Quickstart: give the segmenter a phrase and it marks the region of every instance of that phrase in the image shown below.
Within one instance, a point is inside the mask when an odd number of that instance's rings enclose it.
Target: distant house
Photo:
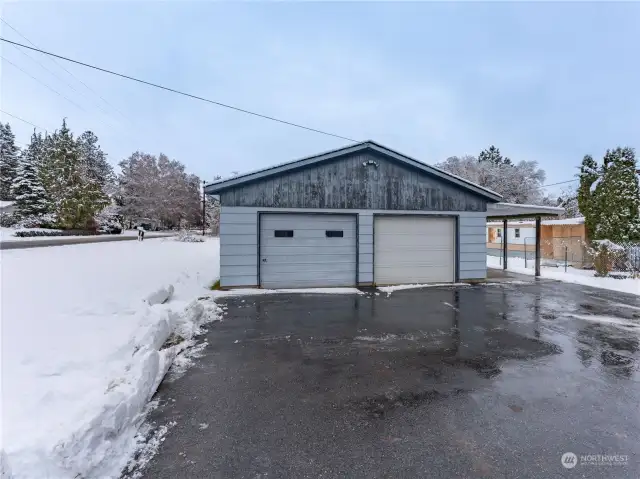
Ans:
[[[583,217],[556,220],[546,220],[542,222],[541,233],[541,251],[543,259],[564,261],[566,251],[567,261],[576,266],[582,266],[585,261],[585,252],[587,241],[585,226]],[[525,257],[525,251],[528,257],[533,256],[535,245],[535,221],[509,221],[507,229],[507,246],[511,256]],[[499,255],[501,250],[504,238],[503,226],[502,222],[488,222],[487,227],[487,250],[489,254]]]

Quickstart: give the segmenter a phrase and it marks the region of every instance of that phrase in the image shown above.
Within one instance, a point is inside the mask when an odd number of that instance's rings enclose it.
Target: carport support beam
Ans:
[[[540,268],[541,246],[541,216],[536,216],[535,227],[535,276],[538,277],[540,276]]]
[[[507,270],[508,247],[507,237],[508,225],[508,220],[503,218],[502,244],[503,242],[503,270]]]

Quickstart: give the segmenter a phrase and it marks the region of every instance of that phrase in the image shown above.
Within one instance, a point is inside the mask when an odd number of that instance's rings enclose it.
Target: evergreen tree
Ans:
[[[595,190],[595,204],[598,208],[599,220],[595,229],[595,239],[608,239],[614,241],[640,240],[640,190],[636,173],[636,163],[634,150],[628,147],[624,148],[619,147],[612,151],[606,150],[602,172],[602,178]]]
[[[4,124],[0,123],[0,200],[10,200],[14,199],[11,193],[11,186],[16,176],[18,163],[18,155],[19,151],[15,144],[15,137],[11,130],[10,123]]]
[[[85,131],[78,139],[78,144],[80,151],[81,159],[87,180],[96,182],[105,193],[112,192],[115,181],[115,175],[112,167],[107,160],[107,156],[101,149],[99,145],[97,136],[92,131]]]
[[[34,132],[31,142],[28,148],[23,151],[18,162],[17,174],[12,183],[11,193],[15,200],[16,213],[22,218],[35,217],[40,216],[48,212],[49,206],[46,193],[39,176],[37,166],[40,160],[42,138]]]
[[[577,194],[578,207],[585,219],[585,228],[587,238],[594,239],[595,229],[600,217],[599,207],[596,203],[596,197],[592,187],[599,178],[601,173],[595,160],[589,155],[585,155],[582,161],[579,177],[580,181]]]
[[[43,176],[45,188],[52,198],[57,219],[64,228],[81,229],[93,227],[93,216],[108,204],[108,199],[97,182],[88,178],[82,161],[80,148],[66,124],[66,120],[63,120],[62,129],[53,134],[50,141],[45,143],[47,157],[43,169]]]
[[[478,157],[478,162],[487,162],[491,163],[495,165],[512,165],[512,161],[507,157],[502,156],[499,149],[492,145],[487,149],[483,150]]]

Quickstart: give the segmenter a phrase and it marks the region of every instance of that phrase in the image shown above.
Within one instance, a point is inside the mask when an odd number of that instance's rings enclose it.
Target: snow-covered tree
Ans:
[[[545,197],[542,186],[546,176],[544,170],[540,169],[536,161],[522,161],[517,164],[489,161],[491,160],[480,161],[471,155],[462,157],[451,157],[436,166],[446,171],[454,174],[497,192],[503,196],[505,202],[524,204],[538,204],[551,202]]]
[[[74,229],[93,228],[93,216],[108,204],[108,199],[102,190],[99,183],[88,176],[87,171],[83,163],[80,148],[66,124],[66,120],[63,120],[62,128],[54,133],[49,141],[45,141],[45,157],[42,167],[43,182],[46,190],[52,199],[55,213],[62,227]]]
[[[47,194],[39,176],[38,167],[41,161],[42,145],[42,137],[34,132],[30,144],[22,153],[18,162],[17,173],[12,183],[11,192],[12,197],[15,198],[15,207],[17,215],[22,218],[28,218],[39,217],[49,212],[50,205]]]
[[[600,177],[601,172],[596,161],[589,155],[585,155],[581,164],[579,178],[579,185],[577,195],[578,206],[580,211],[585,218],[586,237],[592,239],[600,216],[600,209],[595,197],[594,186]]]
[[[140,152],[136,152],[120,163],[121,173],[118,179],[119,190],[117,196],[124,216],[129,220],[134,220],[138,218],[149,218],[159,222],[166,226],[177,226],[182,222],[193,224],[199,223],[201,214],[200,181],[197,176],[187,174],[184,165],[176,160],[171,160],[165,155],[161,153],[158,158],[152,155]]]
[[[594,193],[599,215],[595,228],[593,239],[604,239],[615,241],[640,240],[640,190],[636,173],[637,168],[634,150],[627,147],[623,148],[619,147],[611,151],[607,150],[603,163],[601,180],[595,188]]]
[[[479,162],[489,162],[495,165],[512,165],[511,160],[507,157],[502,156],[499,149],[492,145],[489,148],[484,150],[479,154],[478,159]]]
[[[561,218],[573,218],[582,216],[579,207],[578,202],[577,191],[573,188],[569,187],[564,189],[560,194],[557,200],[557,206],[563,207],[565,211]]]
[[[10,200],[14,199],[11,192],[11,186],[15,178],[17,173],[19,150],[15,144],[15,137],[12,131],[9,123],[3,124],[0,121],[0,200]]]
[[[85,131],[77,140],[80,156],[81,163],[88,181],[92,181],[98,184],[105,193],[112,193],[115,180],[115,175],[112,167],[107,160],[107,156],[102,150],[99,145],[97,136],[91,131]]]

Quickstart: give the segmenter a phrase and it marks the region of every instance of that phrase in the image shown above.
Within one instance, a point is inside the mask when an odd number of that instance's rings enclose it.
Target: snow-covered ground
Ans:
[[[586,270],[568,267],[566,273],[563,266],[555,267],[541,266],[541,277],[600,288],[640,295],[640,279],[627,278],[623,279],[619,279],[608,277],[594,277],[594,270]],[[507,263],[508,271],[524,274],[532,275],[535,273],[534,268],[534,261],[528,261],[525,269],[525,262],[523,258],[509,257]],[[487,267],[502,269],[501,258],[487,255]]]
[[[14,478],[65,478],[116,477],[127,458],[144,409],[177,351],[177,347],[160,349],[173,330],[188,339],[204,320],[216,318],[218,310],[213,302],[198,302],[196,298],[211,292],[206,289],[219,275],[219,244],[217,238],[201,243],[184,243],[168,238],[139,243],[134,241],[3,251],[0,258],[1,278],[2,412],[0,419],[2,457],[8,464]],[[158,289],[171,283],[176,290],[168,303],[150,306],[146,300]]]

